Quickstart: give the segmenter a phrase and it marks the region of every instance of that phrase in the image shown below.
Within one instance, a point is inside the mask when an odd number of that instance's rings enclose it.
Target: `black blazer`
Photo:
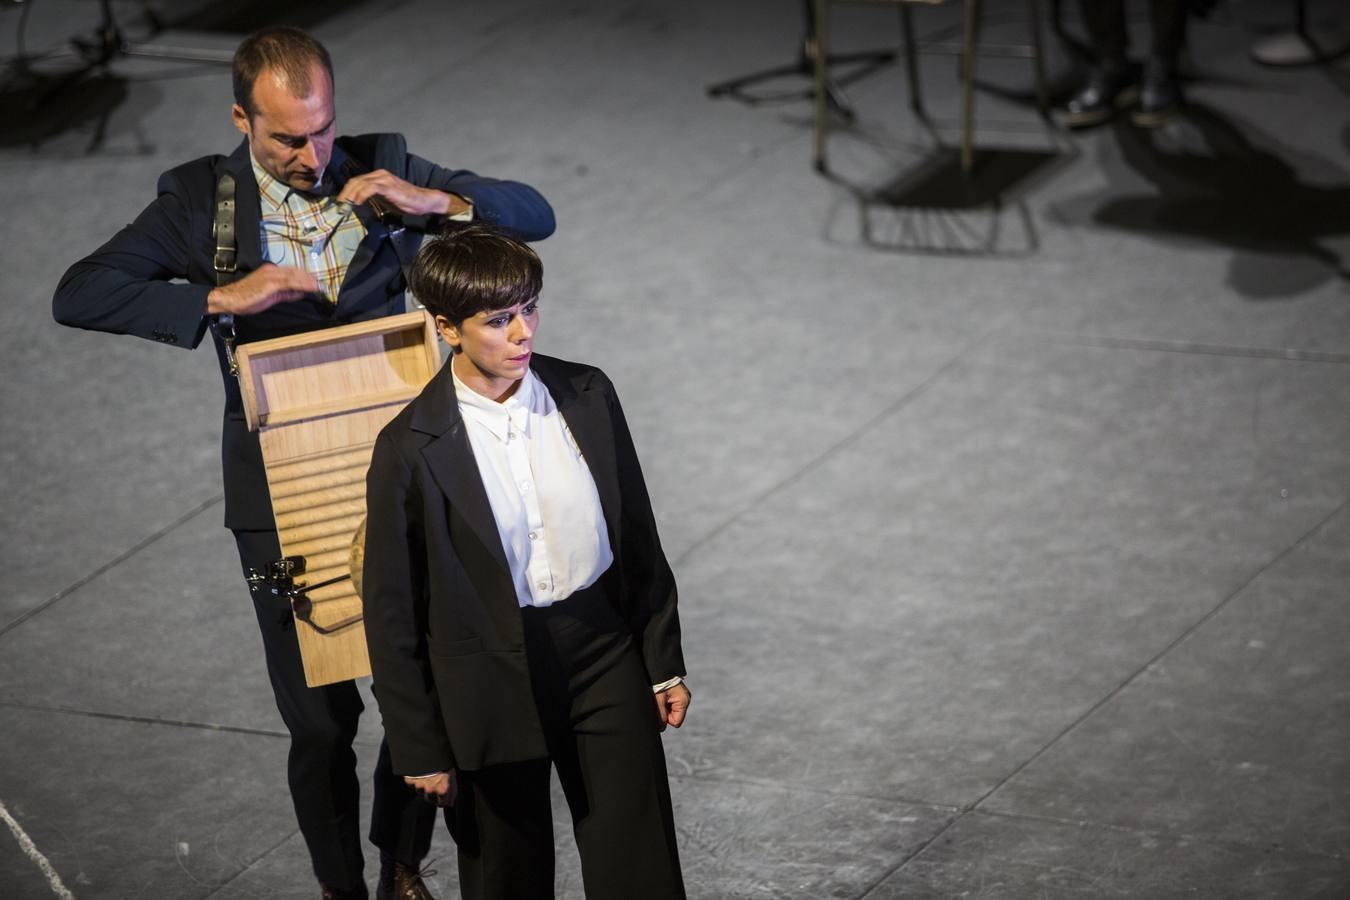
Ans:
[[[367,481],[368,518],[364,573],[365,624],[378,702],[396,773],[421,774],[457,767],[468,769],[546,756],[545,742],[532,696],[525,653],[521,612],[495,521],[457,404],[449,363],[379,435]],[[674,578],[660,545],[649,497],[625,418],[611,382],[599,369],[535,354],[530,368],[549,390],[581,450],[597,486],[616,562],[603,577],[633,636],[653,685],[684,673]]]
[[[65,272],[53,299],[53,314],[60,324],[113,333],[129,334],[184,348],[195,348],[207,333],[206,296],[215,285],[213,228],[216,182],[225,171],[236,177],[237,266],[241,277],[262,264],[259,194],[245,141],[229,156],[207,156],[167,171],[159,178],[157,199],[108,242]],[[420,244],[426,220],[412,217],[404,231],[392,234],[364,204],[355,210],[368,230],[349,267],[335,305],[318,298],[281,303],[258,315],[235,318],[240,343],[366,320],[404,311],[403,263],[410,263]],[[553,212],[543,197],[527,185],[481,177],[465,170],[447,170],[407,152],[405,139],[396,133],[337,138],[328,171],[340,189],[347,179],[347,160],[354,160],[358,172],[383,168],[412,183],[458,194],[473,202],[477,219],[494,223],[526,240],[544,239],[554,230]],[[215,340],[226,395],[222,439],[226,526],[237,529],[272,529],[274,522],[257,434],[247,431],[237,379],[229,375],[222,344]]]

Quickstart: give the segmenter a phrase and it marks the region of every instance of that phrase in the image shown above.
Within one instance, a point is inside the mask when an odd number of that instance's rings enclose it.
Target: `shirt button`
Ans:
[[[520,490],[523,492],[528,492],[530,488],[530,482],[526,481],[522,481],[520,484]]]
[[[548,585],[547,582],[541,582],[543,581],[537,583],[536,587],[541,591],[547,590]]]
[[[537,532],[532,531],[528,533],[529,540],[537,540],[538,537]]]

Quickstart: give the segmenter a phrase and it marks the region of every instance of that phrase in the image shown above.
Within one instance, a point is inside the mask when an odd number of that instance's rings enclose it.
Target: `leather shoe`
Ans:
[[[1181,105],[1183,99],[1175,69],[1157,60],[1151,60],[1145,67],[1137,106],[1131,115],[1132,122],[1139,127],[1154,128],[1162,126]]]
[[[419,871],[417,868],[405,865],[382,853],[381,858],[381,873],[376,892],[376,900],[436,900],[423,881],[423,876],[434,874],[434,870]]]
[[[1065,104],[1062,119],[1069,128],[1083,128],[1103,123],[1114,117],[1118,111],[1133,105],[1139,93],[1128,65],[1100,65],[1093,68],[1086,81]]]
[[[368,900],[369,894],[367,887],[363,884],[354,889],[338,889],[320,883],[322,900]]]

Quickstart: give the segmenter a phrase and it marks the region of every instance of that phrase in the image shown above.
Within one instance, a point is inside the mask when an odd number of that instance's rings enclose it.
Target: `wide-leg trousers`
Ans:
[[[272,595],[266,587],[251,591],[275,702],[291,737],[288,765],[288,783],[298,823],[310,854],[316,878],[330,887],[353,891],[363,884],[364,861],[359,820],[360,786],[352,744],[364,706],[355,682],[349,681],[316,688],[307,687],[289,603]],[[387,748],[382,741],[374,777],[374,791],[370,841],[397,860],[414,867],[427,855],[435,822],[435,809],[427,804],[393,772]],[[251,569],[261,571],[266,562],[281,557],[276,531],[234,531],[244,574]]]
[[[549,607],[523,609],[525,641],[536,706],[545,732],[549,758],[459,772],[460,795],[447,817],[457,844],[462,897],[466,900],[551,900],[554,896],[554,847],[550,793],[550,768],[555,766],[571,813],[587,900],[682,900],[685,896],[678,857],[670,794],[655,702],[647,676],[628,630],[597,585]]]

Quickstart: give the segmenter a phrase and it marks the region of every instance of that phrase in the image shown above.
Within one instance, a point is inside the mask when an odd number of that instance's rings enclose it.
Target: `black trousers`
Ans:
[[[1081,10],[1089,35],[1100,60],[1110,64],[1123,66],[1126,61],[1128,34],[1125,12],[1125,0],[1080,0]],[[1169,68],[1175,68],[1184,39],[1187,10],[1185,0],[1149,0],[1152,34],[1151,56]]]
[[[348,891],[362,884],[364,863],[359,820],[360,783],[352,744],[364,706],[355,682],[349,681],[316,688],[307,687],[289,605],[263,588],[251,592],[276,705],[292,738],[288,764],[288,782],[299,826],[310,854],[316,877],[326,885]],[[382,741],[375,771],[370,841],[402,862],[415,867],[427,855],[435,822],[435,809],[424,802],[393,772],[387,748]],[[276,531],[235,531],[235,539],[245,573],[281,556]]]
[[[655,703],[645,670],[623,622],[596,585],[548,608],[524,608],[525,639],[536,704],[544,727],[550,758],[489,767],[460,774],[460,796],[447,818],[457,844],[462,897],[466,900],[551,900],[554,896],[554,849],[550,795],[550,765],[555,766],[570,809],[587,900],[682,900],[685,896],[678,857],[668,781]]]

